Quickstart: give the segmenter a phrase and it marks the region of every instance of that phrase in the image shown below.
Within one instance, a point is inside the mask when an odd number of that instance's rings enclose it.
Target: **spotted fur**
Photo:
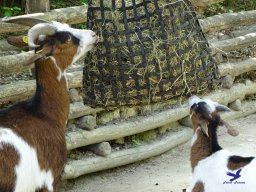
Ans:
[[[209,100],[194,99],[194,103],[190,101],[190,110],[194,133],[191,146],[191,153],[190,157],[193,174],[192,184],[189,191],[194,192],[240,192],[244,191],[248,192],[252,192],[256,191],[256,184],[255,180],[256,176],[256,161],[254,157],[246,157],[236,156],[224,149],[222,149],[218,143],[217,132],[217,127],[223,123],[216,107],[216,103]],[[237,176],[236,174],[241,174],[231,182],[230,180],[232,175]],[[203,128],[207,125],[207,129]],[[204,130],[208,130],[207,134]],[[197,184],[201,183],[199,187]]]

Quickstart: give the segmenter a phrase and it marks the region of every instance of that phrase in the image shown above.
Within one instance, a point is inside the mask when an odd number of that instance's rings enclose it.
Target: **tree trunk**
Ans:
[[[49,0],[26,0],[26,12],[29,13],[47,12],[50,10],[50,4]]]

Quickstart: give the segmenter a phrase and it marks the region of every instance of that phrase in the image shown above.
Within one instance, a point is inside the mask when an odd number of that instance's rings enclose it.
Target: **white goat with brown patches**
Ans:
[[[220,111],[226,111],[230,110],[226,107],[210,100],[202,100],[195,96],[193,96],[189,99],[190,113],[194,131],[194,135],[192,140],[191,153],[191,157],[190,157],[193,174],[192,187],[190,191],[195,192],[256,192],[256,184],[255,180],[256,176],[256,159],[253,157],[243,157],[234,155],[228,151],[221,148],[218,143],[217,132],[218,125],[226,125],[227,123],[223,121],[218,113]],[[228,126],[228,133],[232,135],[237,135],[236,131]]]
[[[28,32],[28,46],[35,49],[35,55],[24,64],[30,64],[35,61],[36,79],[36,93],[32,99],[16,104],[5,110],[0,112],[0,191],[11,192],[54,192],[58,191],[62,173],[66,160],[65,128],[68,117],[69,107],[69,98],[67,90],[67,84],[65,76],[65,71],[67,67],[78,59],[93,47],[98,39],[97,35],[91,30],[81,30],[72,28],[67,25],[56,22],[48,22],[40,20],[28,18],[23,18],[22,20],[16,19],[7,21],[13,23],[25,24],[33,27]],[[15,45],[18,42],[16,37],[16,42],[11,43]]]

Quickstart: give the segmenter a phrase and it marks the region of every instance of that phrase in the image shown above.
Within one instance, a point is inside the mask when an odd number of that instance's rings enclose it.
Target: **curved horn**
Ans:
[[[32,27],[37,24],[42,23],[51,23],[49,22],[48,21],[36,18],[26,17],[21,17],[15,18],[16,17],[9,19],[4,19],[3,21],[7,23],[11,23],[24,25]]]
[[[42,35],[46,35],[46,36],[50,35],[54,35],[57,31],[57,30],[56,26],[50,23],[41,23],[39,24],[38,24],[32,27],[28,32],[28,41],[29,47],[35,48],[39,46],[40,45],[36,45],[35,42],[41,34]]]

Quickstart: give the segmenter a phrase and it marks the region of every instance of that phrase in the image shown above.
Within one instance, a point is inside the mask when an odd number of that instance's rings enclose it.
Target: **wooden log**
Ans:
[[[26,12],[29,13],[45,12],[49,11],[50,9],[50,4],[49,0],[26,0]]]
[[[50,21],[57,21],[70,24],[75,24],[87,22],[86,21],[87,7],[88,6],[85,5],[81,6],[77,6],[52,10],[48,12],[44,13],[37,13],[19,16],[11,17],[12,18],[17,18],[30,17],[42,19]],[[6,18],[2,18],[4,19],[0,19],[0,34],[12,32],[16,32],[28,30],[28,27],[27,27],[20,25],[15,24],[5,23],[4,22]],[[9,18],[8,18],[6,19],[11,19]]]
[[[18,50],[20,49],[16,47],[11,45],[5,40],[0,40],[0,51],[9,51]]]
[[[228,89],[225,89],[217,90],[208,95],[207,95],[202,98],[208,98],[225,105],[234,101],[237,99],[241,99],[242,100],[244,99],[246,95],[251,95],[256,93],[256,83],[247,80],[245,84],[241,83],[239,83],[235,84],[232,88]]]
[[[0,57],[0,75],[3,74],[9,74],[21,72],[32,68],[35,66],[33,65],[25,66],[22,64],[34,55],[34,51],[30,51],[28,52],[22,52],[18,54],[4,56]],[[82,75],[83,77],[82,71],[76,71],[72,72],[67,72],[68,82],[70,84],[75,88],[83,86],[82,85]]]
[[[236,26],[247,25],[256,24],[256,10],[251,10],[253,11],[247,11],[236,13],[227,13],[219,15],[217,15],[203,19],[200,20],[200,23],[202,27],[202,29],[205,33],[217,31],[227,29]]]
[[[31,81],[18,81],[17,83],[13,83],[5,85],[1,85],[0,88],[0,105],[2,105],[10,102],[11,101],[17,101],[24,100],[31,97],[33,94],[35,90],[35,81],[33,80],[29,80]]]
[[[87,146],[87,150],[88,149],[98,155],[105,157],[111,154],[112,150],[111,146],[109,142],[103,142],[101,143],[95,144]]]
[[[256,30],[256,25],[252,25],[254,26],[251,26],[247,28],[240,28],[242,29],[232,31],[230,34],[231,37],[236,37],[243,36],[250,33],[254,33]]]
[[[32,96],[35,91],[35,80],[31,80],[27,81],[18,81],[14,83],[3,85],[0,86],[0,104],[4,104],[9,102],[13,102],[18,100],[24,100]],[[81,87],[82,85],[82,72],[74,72],[71,74],[67,75],[69,86],[70,88],[74,88]]]
[[[228,75],[230,75],[234,77],[250,71],[256,70],[256,58],[250,58],[244,61],[233,63],[229,63],[218,65],[219,72],[221,77]]]
[[[237,37],[236,38],[228,39],[220,41],[216,41],[212,43],[210,43],[210,47],[212,48],[213,54],[214,54],[218,52],[228,52],[232,51],[246,47],[250,45],[255,45],[256,43],[256,33],[252,33]]]
[[[172,122],[178,121],[189,114],[189,110],[187,106],[183,106],[178,108],[173,109],[169,109],[156,113],[146,116],[141,116],[134,119],[132,118],[128,121],[123,122],[118,124],[113,124],[102,126],[96,129],[89,131],[79,130],[75,132],[71,132],[66,134],[67,149],[69,150],[80,147],[96,143],[99,143],[104,141],[108,141],[135,134],[157,128]],[[226,105],[229,103],[242,98],[242,99],[247,95],[256,94],[256,83],[250,82],[252,81],[247,81],[246,84],[237,84],[230,89],[218,90],[210,94],[203,97],[204,98],[208,98],[218,102]]]
[[[150,157],[156,156],[161,154],[179,145],[184,143],[190,139],[192,135],[192,131],[190,128],[180,127],[174,132],[170,132],[162,137],[162,138],[150,143],[144,144],[138,147],[111,153],[109,156],[105,157],[85,158],[82,160],[78,160],[68,161],[67,165],[66,165],[62,179],[73,179],[85,174],[112,168],[128,164],[149,158]]]
[[[33,51],[29,51],[31,52],[23,52],[19,54],[4,56],[0,57],[0,75],[3,74],[7,74],[16,73],[27,70],[33,67],[33,65],[30,65],[26,66],[22,65],[22,64],[34,55]]]
[[[256,113],[256,102],[254,101],[243,101],[242,104],[241,109],[240,111],[236,111],[226,112],[222,113],[221,116],[224,120],[231,120],[240,118],[248,116],[248,115]],[[179,121],[181,125],[188,127],[192,127],[192,124],[189,116],[188,116],[183,119]]]
[[[69,150],[88,145],[98,143],[105,141],[108,141],[127,136],[136,134],[142,132],[157,128],[172,122],[179,120],[188,115],[188,111],[187,107],[181,107],[176,109],[170,109],[156,113],[146,116],[141,116],[134,119],[132,118],[128,121],[121,122],[117,124],[113,124],[102,126],[96,129],[90,131],[80,130],[75,132],[71,132],[66,134],[67,149]]]

